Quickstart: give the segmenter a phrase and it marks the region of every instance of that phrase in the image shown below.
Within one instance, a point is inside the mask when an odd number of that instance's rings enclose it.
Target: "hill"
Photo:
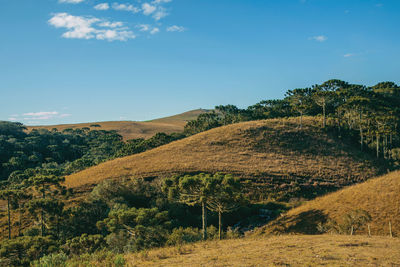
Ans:
[[[319,120],[310,117],[304,119],[304,125],[301,130],[298,126],[296,118],[267,120],[244,122],[217,128],[183,139],[143,153],[113,160],[85,170],[67,177],[65,182],[68,187],[74,188],[83,187],[90,188],[94,185],[106,179],[118,179],[126,177],[158,178],[178,174],[205,172],[210,173],[221,172],[230,173],[242,178],[250,180],[253,187],[252,192],[261,199],[272,196],[276,198],[307,196],[311,198],[323,193],[376,176],[381,171],[379,165],[370,157],[353,146],[342,141],[321,129]]]
[[[159,132],[163,132],[169,134],[175,132],[182,132],[187,121],[198,118],[196,116],[209,111],[204,109],[197,109],[180,114],[168,117],[143,122],[127,121],[117,121],[95,122],[90,123],[68,124],[44,126],[28,126],[26,130],[30,131],[33,129],[45,129],[50,130],[54,128],[60,131],[70,128],[74,129],[87,127],[93,130],[97,129],[110,131],[111,130],[116,130],[119,134],[123,136],[124,140],[140,138],[149,138]],[[93,125],[98,125],[101,127],[93,127]]]
[[[236,239],[220,241],[213,241],[203,242],[176,247],[171,247],[149,250],[144,253],[125,254],[125,260],[128,266],[398,266],[400,262],[400,240],[386,237],[346,236],[327,235],[317,236],[302,236],[285,236]],[[68,262],[70,264],[80,263],[88,258],[78,259]],[[101,264],[93,255],[94,260],[89,263],[95,266]]]
[[[381,177],[370,180],[361,184],[355,185],[308,202],[301,206],[291,210],[281,217],[262,228],[257,232],[263,234],[297,233],[304,234],[313,234],[317,233],[317,226],[319,222],[323,223],[329,219],[333,219],[339,222],[342,221],[344,215],[356,209],[362,209],[368,212],[372,218],[370,225],[372,235],[389,235],[389,222],[391,222],[393,234],[400,237],[400,171],[396,171]],[[359,232],[367,233],[366,227]]]
[[[148,121],[154,123],[162,123],[176,125],[185,126],[187,122],[191,120],[195,120],[199,115],[206,113],[211,112],[211,110],[205,109],[197,109],[190,111],[186,112],[172,116],[162,118]]]

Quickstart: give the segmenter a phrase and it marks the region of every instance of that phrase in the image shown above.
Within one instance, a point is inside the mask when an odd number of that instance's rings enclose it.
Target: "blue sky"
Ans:
[[[263,99],[281,98],[286,90],[310,85],[334,78],[369,85],[388,80],[400,83],[400,1],[376,0],[127,0],[0,0],[0,120],[15,120],[30,125],[115,120],[146,120],[199,108],[210,108],[220,104],[233,104],[244,108]]]

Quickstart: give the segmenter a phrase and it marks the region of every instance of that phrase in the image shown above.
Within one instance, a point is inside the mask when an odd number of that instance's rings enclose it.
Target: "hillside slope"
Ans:
[[[66,177],[66,185],[73,188],[82,187],[90,187],[105,179],[115,179],[127,177],[135,177],[152,178],[169,176],[175,174],[206,172],[211,173],[220,172],[231,173],[243,178],[251,179],[254,188],[253,192],[259,190],[260,196],[272,193],[278,198],[282,194],[296,197],[306,194],[321,194],[377,175],[380,170],[373,160],[353,147],[327,134],[318,126],[319,122],[311,118],[305,119],[303,128],[299,130],[296,118],[245,122],[221,127],[189,137],[143,153],[110,161]]]
[[[169,117],[162,118],[150,121],[143,122],[127,121],[118,121],[96,122],[88,123],[68,124],[44,126],[28,126],[26,130],[30,131],[33,129],[45,129],[50,130],[54,128],[60,131],[70,128],[74,129],[79,128],[87,127],[93,130],[116,130],[119,134],[123,136],[124,140],[139,138],[149,138],[159,132],[169,133],[178,132],[182,132],[188,120],[192,120],[197,118],[197,116],[208,111],[209,110],[199,109],[197,110],[193,110]],[[100,127],[90,127],[95,124],[102,126]]]
[[[262,234],[296,233],[307,234],[315,234],[317,231],[317,223],[326,221],[329,218],[340,222],[344,215],[356,209],[362,209],[367,211],[372,217],[372,221],[370,224],[372,235],[389,235],[389,222],[391,222],[393,234],[400,237],[400,171],[396,171],[381,177],[370,180],[361,184],[355,185],[308,202],[301,206],[291,210],[281,217],[262,228],[258,232]],[[360,232],[365,233],[368,231],[365,226]]]
[[[317,236],[302,236],[287,236],[235,239],[230,240],[202,242],[176,247],[171,247],[149,250],[145,252],[124,255],[128,266],[400,266],[400,239],[384,237],[348,236],[325,235]],[[90,263],[93,267],[103,263],[94,258]],[[77,259],[66,264],[81,263],[84,259]]]

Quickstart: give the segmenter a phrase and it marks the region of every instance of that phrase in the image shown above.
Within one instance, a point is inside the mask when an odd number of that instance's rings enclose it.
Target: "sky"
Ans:
[[[244,108],[265,99],[282,98],[286,90],[306,87],[335,78],[358,84],[373,85],[381,81],[400,82],[400,0],[50,0],[0,0],[0,120],[18,121],[28,125],[40,125],[117,120],[147,120],[201,108],[210,108],[222,104],[231,104]]]

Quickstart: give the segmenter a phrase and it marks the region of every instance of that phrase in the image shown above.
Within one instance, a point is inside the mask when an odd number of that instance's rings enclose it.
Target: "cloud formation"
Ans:
[[[77,4],[82,2],[86,0],[59,0],[59,3],[64,3]]]
[[[56,28],[63,28],[66,30],[62,35],[63,38],[74,39],[92,39],[114,41],[126,41],[137,37],[123,22],[104,19],[93,16],[76,16],[65,12],[53,14],[48,21],[50,25]],[[111,3],[104,1],[92,6],[95,10],[104,11],[112,9],[118,11],[124,11],[152,18],[156,21],[155,25],[147,24],[141,24],[137,25],[138,31],[147,33],[153,35],[161,31],[161,19],[169,15],[167,9],[163,6],[173,0],[136,0],[136,4],[117,2]],[[186,30],[184,27],[175,25],[166,28],[166,32],[182,32]],[[71,3],[78,4],[86,0],[57,0],[61,3]]]
[[[11,121],[33,121],[48,120],[58,118],[65,118],[71,116],[71,114],[64,113],[60,113],[56,111],[42,111],[38,112],[32,112],[24,113],[20,115],[16,114],[11,115],[11,117],[7,119]]]
[[[94,9],[99,10],[108,10],[110,7],[108,3],[101,3],[99,4],[95,6],[94,5]]]
[[[67,31],[62,34],[62,37],[66,38],[83,39],[94,39],[112,41],[118,40],[119,41],[125,41],[136,37],[133,32],[128,29],[129,28],[123,27],[123,22],[112,22],[93,17],[74,16],[67,13],[57,13],[49,20],[49,24],[57,28],[65,28]]]
[[[328,39],[327,37],[323,35],[318,35],[320,36],[314,36],[309,38],[312,40],[314,40],[319,42],[323,42],[327,40]]]
[[[112,7],[114,10],[127,11],[134,13],[138,13],[140,12],[140,8],[134,6],[130,4],[123,4],[117,3],[113,3]]]
[[[343,56],[346,58],[351,57],[355,55],[351,53],[348,53]]]
[[[181,26],[174,25],[167,28],[168,33],[169,32],[182,32],[186,30],[185,28]]]

